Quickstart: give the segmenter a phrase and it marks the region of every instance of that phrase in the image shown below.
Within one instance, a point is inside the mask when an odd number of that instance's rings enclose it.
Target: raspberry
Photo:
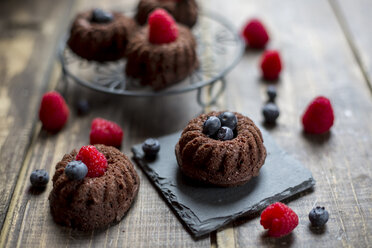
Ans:
[[[89,145],[87,146],[83,146],[79,151],[76,157],[76,161],[81,161],[87,166],[88,170],[87,177],[95,177],[102,176],[105,172],[107,168],[107,161],[104,155],[97,150],[96,147],[92,146],[93,145]]]
[[[280,237],[289,234],[298,224],[299,220],[297,214],[290,208],[284,204],[279,202],[270,205],[262,212],[261,217],[260,223],[265,229],[269,229],[268,234],[273,237]]]
[[[259,49],[264,48],[269,40],[269,36],[263,24],[257,19],[251,19],[244,27],[242,34],[244,38],[247,45],[253,48],[255,48]]]
[[[43,125],[44,129],[52,132],[56,132],[63,128],[68,119],[69,115],[69,109],[63,97],[58,93],[54,91],[50,91],[52,92],[45,93],[42,98],[39,111],[39,118]]]
[[[171,15],[166,11],[163,9],[158,8],[153,11],[149,16],[148,20],[149,28],[149,41],[154,44],[161,44],[168,43],[172,42],[176,40],[178,36],[178,28],[175,21]]]
[[[263,54],[261,58],[261,68],[264,79],[269,80],[275,80],[278,78],[282,68],[282,66],[279,52],[275,50],[268,50],[263,53]]]
[[[332,126],[334,122],[334,115],[332,106],[330,100],[323,96],[319,96],[312,101],[307,108],[302,118],[302,122],[304,127],[305,132],[316,134],[320,134],[329,131]]]
[[[90,144],[94,145],[95,144],[102,144],[110,146],[120,147],[122,142],[123,132],[120,126],[113,122],[100,118],[95,118],[92,122],[91,126],[90,137]]]

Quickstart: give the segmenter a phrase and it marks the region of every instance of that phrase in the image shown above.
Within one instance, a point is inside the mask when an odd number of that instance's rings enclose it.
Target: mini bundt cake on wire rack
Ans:
[[[74,53],[87,60],[102,62],[119,60],[125,56],[126,48],[129,38],[137,28],[136,22],[132,19],[123,15],[122,13],[114,12],[105,12],[99,9],[94,9],[78,14],[71,26],[70,35],[67,44]]]
[[[196,41],[191,31],[185,26],[175,22],[173,18],[163,9],[156,9],[150,15],[149,20],[149,24],[143,27],[133,35],[127,47],[127,62],[125,70],[126,74],[130,77],[139,79],[141,85],[148,85],[155,90],[159,90],[182,81],[196,69],[199,65],[196,49]]]
[[[174,17],[177,22],[189,27],[193,27],[197,21],[198,17],[198,7],[195,0],[140,0],[138,4],[137,11],[135,18],[137,22],[141,25],[146,24],[148,17],[151,12],[157,8],[162,8],[166,10]]]
[[[87,176],[79,180],[71,180],[65,169],[72,162],[76,162],[78,153],[75,149],[70,154],[66,154],[60,162],[56,166],[56,171],[53,180],[53,189],[50,194],[49,198],[52,215],[56,223],[66,226],[75,228],[85,231],[96,229],[101,229],[121,220],[132,204],[138,192],[140,182],[137,174],[132,164],[128,158],[116,148],[110,146],[100,145],[96,145],[96,150],[92,145],[90,147],[102,154],[103,159],[107,162],[104,173],[88,172]],[[90,160],[94,162],[99,160],[95,153]]]
[[[266,150],[264,146],[261,132],[251,119],[238,113],[224,112],[212,112],[208,114],[203,114],[190,121],[183,131],[175,150],[178,163],[182,173],[191,178],[209,184],[225,187],[241,185],[258,175],[260,169],[264,164],[266,156]]]

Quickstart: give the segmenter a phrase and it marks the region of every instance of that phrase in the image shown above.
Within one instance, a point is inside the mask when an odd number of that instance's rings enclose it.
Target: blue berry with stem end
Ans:
[[[278,107],[276,104],[269,102],[271,103],[268,103],[264,106],[262,111],[264,118],[265,122],[271,124],[275,124],[277,119],[279,116],[280,112]]]
[[[43,169],[38,169],[34,171],[33,171],[30,176],[30,181],[33,187],[45,187],[47,184],[49,180],[49,175],[47,171]]]
[[[277,95],[277,91],[275,86],[271,85],[267,87],[267,91],[266,92],[269,98],[269,102],[274,102]]]
[[[146,156],[153,156],[157,155],[157,154],[160,150],[160,144],[158,140],[153,138],[148,138],[150,139],[146,139],[142,145],[142,149],[144,152]]]
[[[316,227],[320,227],[324,226],[327,222],[329,218],[329,214],[327,210],[326,211],[324,207],[317,206],[310,211],[309,215],[309,219],[313,226]]]

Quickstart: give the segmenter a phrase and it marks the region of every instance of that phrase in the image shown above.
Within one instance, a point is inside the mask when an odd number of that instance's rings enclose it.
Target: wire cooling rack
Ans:
[[[217,14],[209,12],[200,13],[198,22],[192,30],[197,40],[197,53],[200,65],[194,72],[181,82],[159,91],[155,91],[149,87],[140,85],[137,80],[126,76],[124,71],[126,60],[124,59],[115,62],[101,63],[86,60],[74,54],[68,47],[66,43],[68,35],[65,36],[58,49],[58,56],[62,66],[63,77],[68,81],[71,80],[90,89],[105,93],[125,96],[130,97],[152,97],[179,94],[195,90],[197,90],[197,100],[199,104],[204,107],[215,104],[217,100],[225,89],[226,83],[225,75],[240,61],[244,51],[244,42],[229,21]],[[207,101],[202,98],[202,90],[207,89],[210,96]]]

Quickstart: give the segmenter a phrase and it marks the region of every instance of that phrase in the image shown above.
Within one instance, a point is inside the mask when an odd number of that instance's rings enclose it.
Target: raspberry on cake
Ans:
[[[102,118],[95,118],[92,122],[91,126],[90,137],[90,144],[94,145],[95,144],[102,144],[110,146],[119,147],[121,146],[123,136],[123,132],[120,126],[114,122],[109,121]]]
[[[81,161],[87,166],[88,170],[87,176],[90,177],[97,177],[102,176],[105,172],[107,168],[107,161],[104,155],[97,150],[95,146],[88,145],[90,146],[84,146],[80,149],[78,154],[76,155],[76,159],[77,161]]]
[[[305,132],[315,134],[321,134],[329,131],[333,125],[334,121],[334,114],[332,106],[330,101],[327,97],[319,96],[312,101],[307,108],[302,118],[303,127]]]
[[[173,16],[177,22],[189,27],[193,27],[197,21],[198,15],[198,7],[195,0],[140,0],[137,7],[137,12],[135,18],[137,22],[141,25],[146,24],[149,15],[157,8],[163,8]]]
[[[251,19],[244,27],[242,34],[245,40],[247,46],[259,49],[264,48],[269,40],[269,36],[266,30],[266,29],[260,20],[256,19]]]
[[[195,180],[209,184],[224,187],[243,185],[253,177],[257,176],[266,159],[266,150],[263,144],[263,140],[261,132],[251,119],[238,113],[226,112],[212,112],[208,114],[203,114],[192,120],[189,123],[183,131],[175,149],[176,156],[180,170],[185,175]]]
[[[55,91],[50,91],[52,92],[45,93],[42,98],[40,107],[39,112],[39,118],[43,124],[43,128],[47,130],[52,132],[56,132],[63,128],[68,119],[69,115],[69,109],[63,97],[59,93]]]
[[[154,44],[162,44],[174,42],[177,39],[178,35],[178,28],[172,16],[169,15],[165,10],[161,9],[156,9],[150,16],[148,21],[149,27],[149,41]]]
[[[87,176],[79,180],[71,180],[66,173],[66,167],[76,159],[78,153],[75,149],[70,153],[65,155],[61,161],[57,163],[55,173],[53,177],[53,188],[49,196],[51,213],[55,222],[62,225],[85,231],[104,228],[120,221],[131,206],[138,192],[140,182],[137,174],[129,158],[123,154],[116,148],[103,145],[96,145],[96,150],[100,153],[107,162],[107,169],[105,173],[98,177],[91,177]],[[84,162],[90,170],[89,165],[92,161],[90,158],[88,162]],[[85,157],[87,152],[81,155]]]
[[[279,52],[275,50],[268,50],[263,53],[263,54],[261,58],[261,65],[262,75],[264,79],[269,80],[277,80],[282,69],[282,64]]]
[[[140,84],[150,86],[155,90],[159,90],[182,81],[199,66],[196,50],[196,41],[191,31],[185,26],[175,22],[168,12],[163,9],[155,9],[149,16],[147,25],[143,27],[137,32],[131,38],[127,47],[127,62],[125,71],[128,76],[140,80]]]
[[[270,205],[262,212],[261,217],[260,223],[265,229],[269,229],[268,234],[273,237],[280,237],[288,234],[294,230],[297,226],[299,221],[297,214],[290,208],[284,204],[279,202]]]

